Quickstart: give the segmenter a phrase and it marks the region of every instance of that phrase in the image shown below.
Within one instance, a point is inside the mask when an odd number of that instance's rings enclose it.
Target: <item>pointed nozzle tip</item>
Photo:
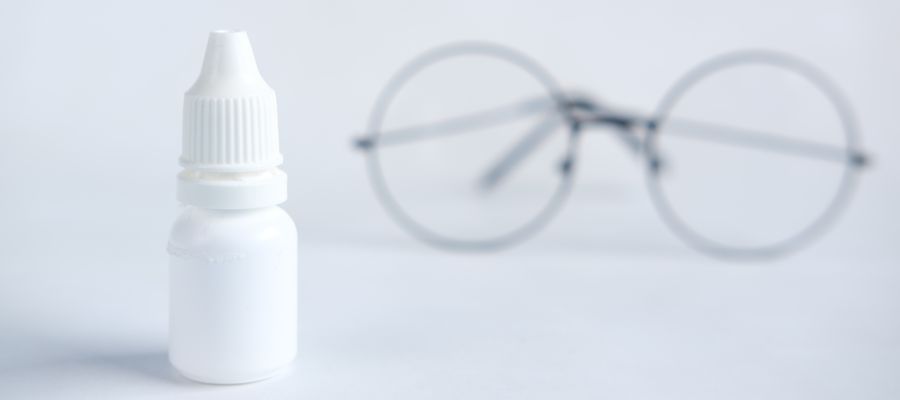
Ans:
[[[212,96],[231,96],[251,95],[264,91],[271,91],[261,76],[257,66],[253,50],[246,32],[242,30],[218,30],[210,32],[200,76],[188,93],[192,94]]]

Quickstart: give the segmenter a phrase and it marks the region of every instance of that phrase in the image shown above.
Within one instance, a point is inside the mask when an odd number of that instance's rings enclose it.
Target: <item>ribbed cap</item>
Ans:
[[[242,31],[215,31],[210,33],[201,73],[196,82],[185,94],[183,114],[183,144],[180,164],[186,168],[218,172],[239,172],[264,170],[282,164],[278,140],[277,108],[275,93],[265,82],[259,72],[247,33]]]

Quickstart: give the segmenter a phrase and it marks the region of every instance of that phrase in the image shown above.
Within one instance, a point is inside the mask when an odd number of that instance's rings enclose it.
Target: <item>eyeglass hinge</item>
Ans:
[[[353,140],[353,146],[358,149],[363,151],[367,151],[374,147],[376,141],[371,137],[361,137]]]

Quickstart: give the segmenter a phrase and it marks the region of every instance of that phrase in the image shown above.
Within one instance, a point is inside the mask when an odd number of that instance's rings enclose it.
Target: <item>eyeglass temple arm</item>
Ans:
[[[789,155],[805,157],[834,162],[845,163],[858,168],[865,167],[871,163],[870,156],[860,150],[799,139],[795,139],[767,132],[741,128],[727,125],[683,118],[668,118],[662,122],[668,128],[665,133],[688,139],[700,140],[762,150]],[[659,122],[651,119],[645,119],[644,122],[649,129],[654,130],[660,129]]]
[[[376,146],[396,145],[475,131],[487,127],[512,122],[521,118],[550,110],[556,106],[556,102],[546,96],[538,96],[513,103],[490,109],[452,117],[433,122],[413,125],[379,132],[370,132],[354,140],[354,147],[360,150],[367,151]]]
[[[549,114],[517,141],[510,150],[505,152],[503,157],[491,165],[481,177],[478,181],[480,188],[484,190],[491,189],[503,179],[517,166],[549,137],[551,133],[564,123],[564,120],[555,112]]]

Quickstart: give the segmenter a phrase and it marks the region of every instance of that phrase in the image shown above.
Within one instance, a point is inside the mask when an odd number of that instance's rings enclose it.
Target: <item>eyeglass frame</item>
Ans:
[[[787,54],[769,50],[743,50],[724,54],[705,61],[687,72],[668,90],[653,113],[645,116],[608,108],[588,97],[561,90],[555,79],[534,60],[511,48],[487,42],[458,42],[434,48],[409,62],[396,73],[381,92],[370,116],[366,133],[354,140],[353,147],[365,153],[370,181],[381,203],[400,226],[417,238],[435,247],[461,251],[497,251],[522,242],[535,234],[553,219],[571,193],[577,162],[577,151],[583,131],[587,128],[597,129],[612,128],[621,142],[645,159],[645,176],[651,199],[658,213],[673,233],[692,248],[711,256],[729,259],[769,259],[785,255],[800,248],[824,233],[846,206],[857,185],[859,171],[871,164],[871,157],[861,150],[861,140],[854,112],[837,86],[812,64]],[[539,82],[568,124],[569,135],[563,160],[559,166],[562,177],[553,194],[541,211],[524,224],[502,235],[484,240],[463,240],[451,238],[432,231],[407,214],[391,192],[383,173],[376,149],[382,141],[380,127],[393,98],[412,77],[429,66],[458,55],[482,55],[501,59],[523,69]],[[846,164],[836,193],[822,213],[798,233],[770,245],[751,247],[739,247],[724,245],[701,235],[684,222],[667,201],[657,181],[663,163],[656,145],[661,123],[680,97],[699,81],[717,71],[745,64],[763,64],[786,69],[803,77],[824,93],[837,112],[842,124],[846,142],[842,151],[812,142],[792,141],[784,138],[759,136],[755,138],[738,129],[723,127],[739,134],[731,138],[733,142],[743,140],[745,146],[767,147],[771,150],[806,152],[808,156],[829,158],[840,157]]]

